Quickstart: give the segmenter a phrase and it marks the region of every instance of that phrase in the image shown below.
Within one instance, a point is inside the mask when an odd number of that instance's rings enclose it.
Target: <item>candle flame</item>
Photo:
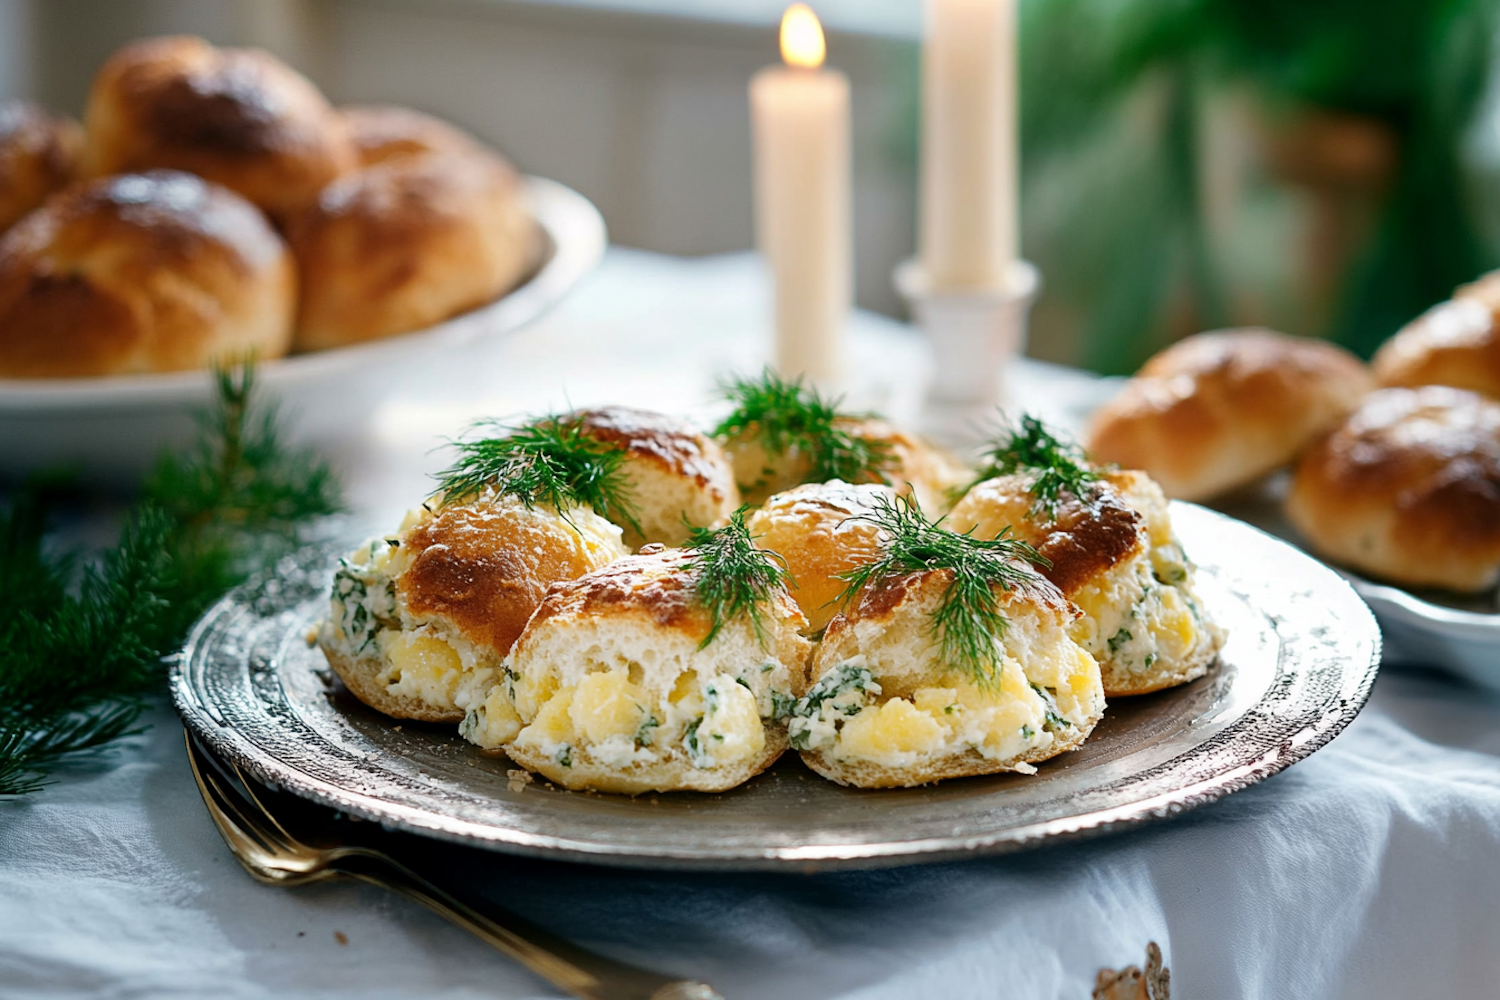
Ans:
[[[780,32],[780,44],[783,61],[790,66],[815,70],[823,64],[826,52],[824,36],[819,20],[813,11],[804,3],[798,2],[788,7],[782,20]]]

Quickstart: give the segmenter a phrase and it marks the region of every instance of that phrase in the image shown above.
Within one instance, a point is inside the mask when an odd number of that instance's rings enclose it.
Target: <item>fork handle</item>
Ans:
[[[360,849],[351,851],[337,862],[336,870],[360,880],[398,892],[473,933],[553,985],[582,1000],[724,1000],[714,989],[700,982],[676,980],[594,954],[506,912],[487,907],[485,912],[451,895],[387,855],[374,850]]]

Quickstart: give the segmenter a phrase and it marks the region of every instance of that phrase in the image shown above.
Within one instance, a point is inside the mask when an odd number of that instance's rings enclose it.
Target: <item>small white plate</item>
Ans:
[[[409,376],[415,369],[451,363],[454,350],[518,329],[561,300],[600,260],[607,242],[605,224],[597,209],[579,193],[548,179],[527,177],[523,196],[546,237],[543,259],[529,280],[496,301],[427,329],[375,342],[263,362],[258,366],[259,384],[295,418],[287,423],[297,441],[330,447],[355,430],[364,414],[388,391],[393,379]],[[213,397],[212,381],[206,373],[197,371],[154,375],[67,379],[0,379],[0,477],[19,477],[39,469],[73,468],[87,483],[133,485],[164,449],[191,441],[194,417]]]

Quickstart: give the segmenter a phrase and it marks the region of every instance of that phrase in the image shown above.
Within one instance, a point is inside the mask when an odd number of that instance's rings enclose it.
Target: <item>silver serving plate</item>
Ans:
[[[359,817],[413,832],[512,853],[620,866],[730,870],[790,868],[806,870],[903,864],[1009,851],[1170,817],[1260,781],[1317,750],[1347,725],[1366,702],[1380,660],[1380,636],[1371,613],[1345,581],[1310,557],[1252,527],[1194,505],[1173,503],[1175,525],[1200,569],[1201,597],[1231,638],[1212,673],[1177,690],[1112,703],[1101,726],[1081,749],[1042,765],[1038,774],[969,778],[908,790],[863,791],[838,786],[812,773],[793,754],[737,790],[715,795],[684,793],[631,797],[563,791],[543,781],[515,789],[506,775],[511,763],[461,741],[452,727],[396,723],[362,706],[330,678],[320,652],[308,644],[309,631],[322,615],[339,548],[313,549],[219,602],[200,620],[172,674],[173,697],[188,727],[209,746],[259,779]]]

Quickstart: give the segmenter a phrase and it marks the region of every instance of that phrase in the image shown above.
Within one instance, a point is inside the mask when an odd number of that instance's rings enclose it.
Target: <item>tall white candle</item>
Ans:
[[[756,236],[775,283],[775,366],[785,376],[805,375],[814,382],[831,382],[839,376],[841,335],[852,297],[849,85],[845,75],[823,68],[824,40],[817,18],[804,4],[793,4],[784,15],[780,37],[784,64],[757,72],[750,85],[755,161]]]
[[[922,125],[919,253],[929,285],[934,291],[998,288],[1004,284],[1011,263],[1018,255],[1018,225],[1016,0],[926,0],[922,68]]]

